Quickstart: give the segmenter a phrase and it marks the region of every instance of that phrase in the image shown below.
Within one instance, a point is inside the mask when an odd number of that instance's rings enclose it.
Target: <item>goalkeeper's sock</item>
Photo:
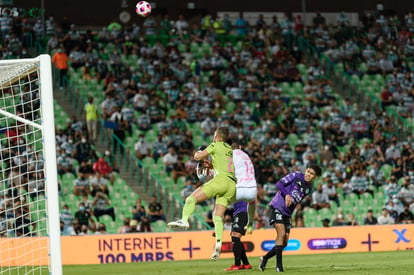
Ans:
[[[187,223],[189,218],[195,210],[197,201],[196,200],[192,195],[191,195],[186,198],[185,204],[183,208],[182,214],[182,218],[181,220],[186,223]]]
[[[216,242],[222,242],[223,231],[224,229],[223,218],[219,216],[214,215],[212,219],[214,224],[215,232]]]

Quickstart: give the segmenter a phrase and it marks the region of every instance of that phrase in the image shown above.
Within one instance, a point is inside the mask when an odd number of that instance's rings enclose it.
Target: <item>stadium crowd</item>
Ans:
[[[182,16],[174,23],[166,16],[158,22],[152,17],[146,18],[142,26],[112,24],[97,31],[81,31],[68,21],[57,23],[52,17],[47,20],[47,51],[52,55],[63,52],[67,54],[69,82],[94,82],[103,84],[96,86],[79,86],[80,92],[95,98],[99,115],[117,138],[132,149],[144,165],[148,159],[164,167],[159,176],[172,179],[176,191],[181,193],[183,199],[201,184],[194,171],[196,163],[191,157],[197,146],[208,142],[217,126],[229,126],[233,138],[243,143],[255,166],[259,189],[256,227],[268,227],[264,206],[275,193],[275,181],[292,170],[302,170],[309,164],[320,163],[324,172],[311,197],[300,206],[294,219],[294,226],[322,226],[322,222],[307,223],[311,213],[328,213],[324,220],[326,226],[397,223],[412,223],[414,219],[414,142],[411,133],[400,136],[386,111],[394,107],[404,119],[410,120],[413,116],[414,77],[413,52],[414,13],[408,12],[401,18],[371,11],[365,13],[359,26],[351,27],[344,13],[335,25],[327,25],[322,15],[316,16],[312,26],[305,26],[299,17],[291,18],[287,15],[267,23],[260,15],[255,24],[250,24],[241,16],[234,22],[209,14],[202,17],[201,22],[190,23]],[[73,180],[73,189],[61,189],[62,193],[71,192],[81,201],[76,211],[64,204],[61,216],[62,234],[105,233],[105,223],[99,222],[101,215],[108,215],[115,221],[118,215],[112,205],[115,197],[108,189],[117,182],[116,164],[111,159],[114,147],[101,154],[93,149],[96,141],[90,136],[83,118],[73,117],[67,125],[57,130],[58,168],[61,179],[68,177]],[[377,108],[360,106],[353,98],[341,95],[338,85],[327,77],[326,67],[318,60],[324,54],[340,69],[357,80],[375,80],[382,104]],[[161,205],[153,200],[145,205],[138,200],[117,232],[151,231],[151,223],[157,219],[153,214],[164,220]],[[36,25],[16,31],[16,26],[3,32],[3,22],[11,22],[2,18],[3,58],[22,57],[27,50],[25,35],[40,39],[41,29]],[[319,55],[309,59],[300,39],[307,39]],[[363,212],[351,213],[362,202]],[[18,50],[13,50],[16,38],[19,42]],[[101,163],[106,163],[106,168],[98,169]]]

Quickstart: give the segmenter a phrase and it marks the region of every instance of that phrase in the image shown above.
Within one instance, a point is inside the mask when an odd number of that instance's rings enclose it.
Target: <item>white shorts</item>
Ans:
[[[257,188],[256,186],[252,187],[241,187],[236,186],[236,200],[243,200],[249,202],[253,201],[256,199],[257,195]]]

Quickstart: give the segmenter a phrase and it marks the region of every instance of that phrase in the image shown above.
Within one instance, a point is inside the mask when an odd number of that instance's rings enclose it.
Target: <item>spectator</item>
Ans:
[[[90,187],[90,183],[89,178],[88,178],[83,175],[79,175],[73,182],[74,187],[74,191],[73,192],[75,196],[79,196],[88,197],[88,196],[91,192]]]
[[[326,218],[325,217],[322,221],[323,228],[324,227],[330,227],[330,219]]]
[[[403,212],[400,213],[398,219],[398,223],[403,224],[410,224],[414,223],[414,215],[410,210],[408,205],[405,205],[404,208]]]
[[[131,227],[130,225],[131,219],[127,217],[123,219],[125,220],[124,221],[122,225],[118,228],[117,233],[120,234],[129,233],[131,231]]]
[[[110,202],[109,200],[103,192],[97,192],[92,203],[93,211],[94,215],[99,223],[99,218],[104,215],[108,215],[111,216],[112,220],[115,221],[116,219],[115,212],[114,208],[110,206]],[[99,228],[100,224],[98,227],[99,232]]]
[[[68,66],[69,62],[69,58],[62,47],[59,47],[57,51],[52,57],[52,62],[57,69],[58,71],[58,76],[59,88],[62,89],[67,86],[66,85],[68,80],[67,77]]]
[[[185,200],[188,196],[192,194],[195,189],[191,181],[185,181],[185,185],[180,192],[181,197],[184,202]]]
[[[109,180],[110,180],[111,184],[113,185],[115,178],[115,177],[112,172],[112,168],[109,164],[108,161],[107,163],[103,157],[100,157],[93,165],[93,169],[95,173],[97,172],[99,173],[105,178]]]
[[[397,178],[396,180],[395,176],[391,176],[389,180],[388,179],[388,184],[386,185],[384,189],[385,197],[385,202],[387,202],[393,198],[393,196],[397,195],[400,189],[400,187],[397,183]]]
[[[84,134],[81,138],[81,141],[77,143],[74,152],[75,157],[78,162],[78,163],[82,163],[84,161],[88,161],[91,156],[93,150],[90,143],[88,141],[86,136]]]
[[[96,172],[94,176],[90,179],[91,192],[90,193],[94,198],[97,192],[103,192],[106,196],[110,197],[108,186],[109,184],[109,180],[104,177],[98,172]]]
[[[62,211],[60,215],[60,219],[63,223],[63,230],[62,234],[67,236],[70,235],[75,235],[75,231],[73,227],[74,217],[72,213],[70,211],[68,205],[65,204],[62,208]]]
[[[368,209],[367,214],[367,215],[364,219],[364,225],[376,225],[378,223],[377,218],[373,215],[373,211],[372,209]]]
[[[389,224],[393,224],[395,223],[395,219],[390,216],[388,211],[387,208],[383,208],[382,211],[382,215],[379,216],[377,220],[378,220],[378,224],[383,225]]]
[[[177,161],[178,162],[173,165],[172,173],[172,177],[175,184],[177,184],[178,179],[181,177],[185,177],[188,173],[187,169],[186,171],[185,162],[184,164],[182,155],[178,155]]]
[[[36,221],[32,221],[30,217],[30,213],[22,208],[18,208],[15,212],[14,226],[14,230],[16,237],[25,237],[34,236],[36,235],[36,231],[37,225]]]
[[[85,225],[86,227],[86,228],[91,230],[94,231],[96,226],[91,214],[87,209],[85,205],[85,203],[81,202],[79,204],[79,210],[75,212],[74,217],[78,220],[79,224],[81,227],[81,231],[84,229],[82,229]]]
[[[385,186],[386,184],[386,180],[384,174],[384,173],[380,168],[380,163],[376,161],[374,161],[370,170],[369,171],[369,177],[371,181],[373,186],[377,188],[381,186]]]
[[[106,227],[106,225],[102,223],[99,223],[97,227],[97,231],[95,231],[95,235],[98,235],[107,234]]]
[[[79,167],[78,170],[78,176],[88,178],[92,176],[95,172],[93,170],[92,165],[89,159],[87,162],[86,160],[85,160],[81,162]]]
[[[126,137],[126,132],[129,127],[129,124],[121,112],[121,107],[116,105],[113,111],[109,120],[116,124],[115,125],[113,129],[113,152],[117,152],[119,146],[119,150],[122,154],[123,153],[123,149],[124,147],[118,142],[124,142],[124,141]]]
[[[200,126],[203,132],[203,140],[206,140],[207,137],[211,136],[214,132],[216,128],[216,123],[209,117],[211,116],[207,116],[201,123]]]
[[[77,235],[89,235],[89,230],[88,226],[84,225],[83,224],[80,228],[80,232],[77,233]]]
[[[134,148],[135,152],[135,156],[140,160],[145,159],[143,158],[147,157],[151,156],[151,146],[145,139],[145,137],[142,133],[139,137],[138,141],[135,143]]]
[[[62,175],[67,173],[71,173],[74,175],[76,175],[75,170],[73,167],[73,161],[70,157],[66,152],[65,149],[61,149],[60,152],[60,153],[57,158],[57,171],[59,175]]]
[[[361,194],[362,194],[366,192],[372,194],[370,195],[374,196],[374,192],[370,188],[367,176],[366,175],[366,171],[362,169],[357,169],[354,173],[350,180],[350,183],[352,187],[352,192],[358,195],[359,198]]]
[[[316,11],[316,14],[313,19],[313,24],[314,28],[325,25],[326,21],[325,17],[321,15],[320,11]]]
[[[138,221],[134,219],[132,219],[131,218],[130,223],[129,225],[130,229],[129,233],[135,233],[139,231],[137,231],[138,229]]]
[[[344,219],[344,216],[342,210],[339,210],[337,214],[337,216],[334,220],[332,224],[334,226],[343,226],[348,225],[349,222]]]
[[[183,37],[183,35],[188,33],[189,25],[188,21],[186,20],[182,14],[181,13],[178,17],[177,21],[175,23],[175,28],[179,36]]]
[[[164,214],[162,206],[157,200],[157,196],[153,195],[149,204],[148,205],[148,215],[150,223],[160,220],[166,221],[166,218]]]
[[[153,230],[151,226],[150,221],[148,217],[144,216],[141,221],[137,227],[137,232],[153,232]]]
[[[396,141],[392,141],[390,145],[385,151],[385,162],[391,165],[395,164],[400,157],[401,159],[401,152],[399,148],[397,146]]]
[[[88,100],[88,101],[85,105],[84,109],[85,113],[85,117],[88,135],[88,140],[93,144],[95,144],[98,140],[97,141],[98,135],[98,131],[99,115],[97,106],[94,103],[94,97],[89,95]]]
[[[141,200],[142,199],[137,199],[135,205],[133,206],[132,215],[132,219],[137,221],[140,222],[142,218],[142,217],[146,216],[146,213],[145,208],[142,203]]]
[[[176,152],[176,149],[172,146],[171,145],[168,149],[168,153],[163,156],[163,161],[165,168],[166,173],[169,175],[170,175],[178,161],[178,156]]]
[[[352,226],[356,226],[360,224],[359,223],[357,220],[356,221],[355,214],[351,213],[349,214],[348,215],[348,225]]]
[[[234,29],[236,30],[236,34],[239,36],[243,36],[242,37],[246,35],[248,31],[249,27],[249,25],[248,21],[244,19],[242,11],[241,13],[240,11],[239,16],[236,20],[234,24]]]
[[[412,184],[411,183],[410,176],[405,176],[401,187],[397,194],[403,204],[408,206],[414,202],[414,185]]]
[[[323,184],[323,193],[325,193],[327,194],[330,201],[334,201],[337,205],[339,208],[340,204],[340,203],[337,191],[336,192],[336,188],[331,179],[330,178],[324,186]]]
[[[315,210],[319,210],[323,208],[330,208],[330,201],[328,195],[328,194],[323,192],[323,188],[322,184],[318,184],[316,189],[312,194],[312,206]]]

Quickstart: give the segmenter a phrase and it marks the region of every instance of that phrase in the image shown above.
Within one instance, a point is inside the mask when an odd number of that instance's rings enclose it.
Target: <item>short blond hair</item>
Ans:
[[[227,127],[219,127],[216,131],[216,133],[219,138],[220,139],[225,142],[227,142],[229,138],[229,128]]]

